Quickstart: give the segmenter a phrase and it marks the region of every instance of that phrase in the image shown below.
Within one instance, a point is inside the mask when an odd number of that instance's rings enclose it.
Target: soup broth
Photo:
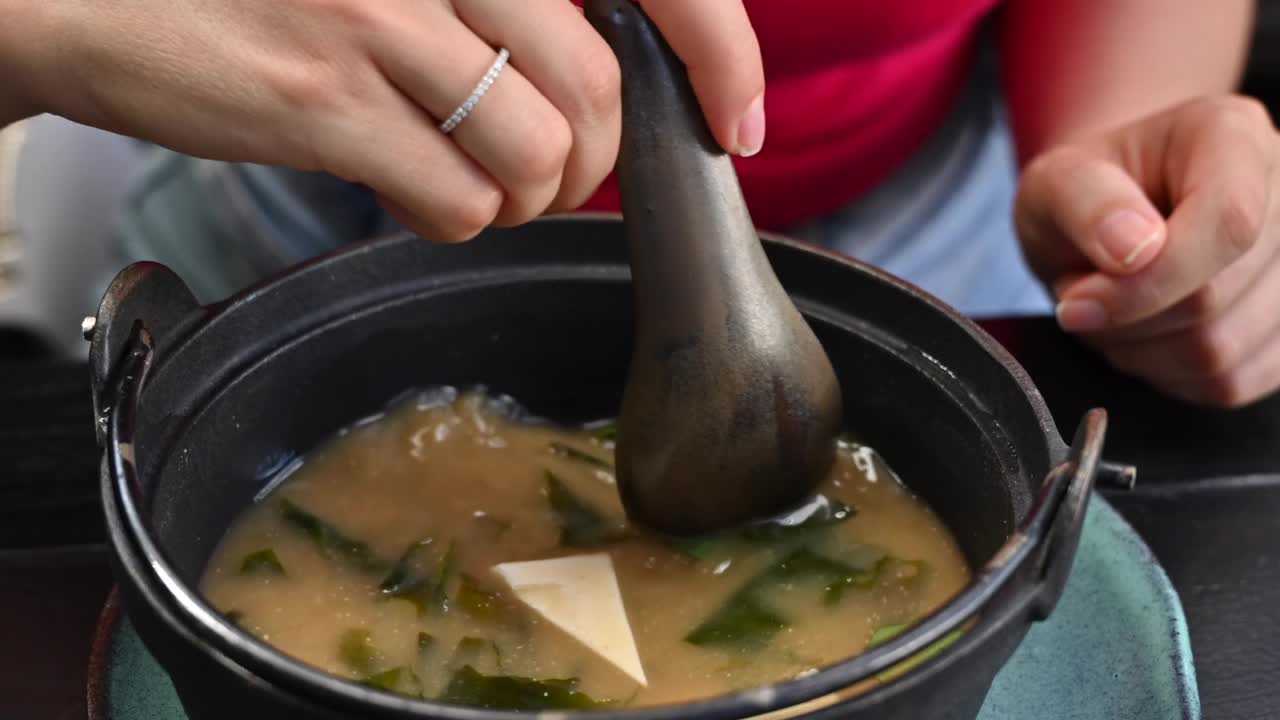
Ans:
[[[924,503],[913,495],[870,448],[842,439],[835,464],[812,503],[781,518],[710,538],[675,540],[649,535],[628,525],[615,486],[610,428],[568,429],[520,419],[512,402],[476,393],[433,392],[424,394],[346,432],[316,451],[261,501],[243,513],[218,546],[201,583],[207,601],[247,631],[290,656],[339,676],[410,696],[495,708],[635,707],[700,699],[800,676],[858,654],[942,605],[969,581],[969,570],[953,537]],[[503,564],[559,558],[574,559],[528,567]]]

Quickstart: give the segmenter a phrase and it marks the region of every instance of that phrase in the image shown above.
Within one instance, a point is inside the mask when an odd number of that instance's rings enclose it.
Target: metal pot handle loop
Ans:
[[[1048,481],[1066,481],[1066,488],[1050,524],[1040,564],[1038,596],[1032,607],[1034,620],[1046,620],[1058,603],[1070,574],[1082,532],[1089,502],[1095,483],[1116,487],[1133,487],[1137,471],[1131,466],[1106,462],[1101,458],[1107,426],[1106,410],[1095,408],[1086,413],[1078,426],[1067,457],[1050,472],[1059,476]]]
[[[83,325],[85,336],[90,343],[89,359],[97,441],[100,447],[105,446],[108,433],[108,416],[114,400],[114,385],[124,363],[127,346],[139,323],[149,335],[148,344],[167,342],[179,335],[181,328],[193,319],[200,305],[188,286],[169,268],[155,262],[138,262],[125,267],[113,280],[103,297],[96,315],[86,319]]]

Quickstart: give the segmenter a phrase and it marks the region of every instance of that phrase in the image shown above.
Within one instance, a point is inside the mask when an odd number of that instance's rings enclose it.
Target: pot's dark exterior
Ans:
[[[465,720],[523,716],[410,701],[337,680],[289,660],[233,628],[191,591],[220,535],[275,471],[346,424],[379,411],[405,389],[440,384],[488,386],[516,397],[538,414],[568,421],[604,417],[618,408],[630,350],[631,303],[621,223],[614,216],[542,220],[517,229],[493,230],[463,246],[437,246],[403,235],[343,249],[213,307],[198,307],[176,277],[160,266],[145,263],[126,269],[108,292],[99,315],[90,357],[104,458],[101,492],[125,608],[148,647],[169,672],[192,720],[277,716],[300,720],[422,718]],[[609,713],[610,719],[742,718],[777,710],[780,717],[972,720],[996,674],[1033,622],[1052,610],[1071,564],[1099,460],[1106,415],[1095,410],[1083,420],[1071,450],[1062,442],[1035,387],[1006,353],[972,324],[917,290],[866,266],[772,237],[766,245],[771,263],[827,349],[844,388],[847,423],[859,437],[877,448],[954,530],[976,573],[975,582],[951,604],[890,644],[807,678],[740,695],[682,706]],[[853,685],[926,647],[966,621],[975,623],[951,648],[897,680],[860,695],[848,692]]]

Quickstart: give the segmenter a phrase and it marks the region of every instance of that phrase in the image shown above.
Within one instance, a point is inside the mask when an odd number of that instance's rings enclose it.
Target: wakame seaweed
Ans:
[[[249,554],[244,557],[240,566],[240,574],[244,575],[267,576],[285,576],[286,572],[273,549],[267,548]]]
[[[754,648],[767,644],[777,632],[790,625],[787,619],[762,603],[756,596],[752,588],[747,587],[736,593],[709,617],[684,638],[686,642],[698,646],[738,646]]]
[[[420,697],[422,692],[422,685],[418,676],[410,668],[401,666],[373,674],[360,681],[363,685],[413,697]]]
[[[341,660],[357,672],[368,673],[372,672],[381,659],[381,653],[373,644],[370,630],[363,628],[353,628],[343,633],[339,640],[339,656]]]
[[[626,536],[626,531],[620,524],[599,512],[572,493],[564,482],[549,470],[545,470],[546,483],[545,494],[561,528],[560,543],[565,546],[583,548],[595,547],[619,541]]]
[[[600,441],[605,442],[616,441],[618,433],[618,427],[616,422],[610,421],[591,428],[590,433],[593,438]]]
[[[824,604],[834,604],[831,598],[834,589],[843,594],[843,587],[857,583],[864,573],[845,563],[833,559],[809,548],[805,547],[792,552],[752,581],[753,588],[761,588],[768,584],[784,582],[799,578],[815,578],[825,582],[824,593]]]
[[[339,530],[333,525],[287,499],[280,500],[281,516],[285,523],[308,536],[323,555],[331,559],[343,562],[363,571],[380,571],[386,566],[366,543],[349,537]]]
[[[380,592],[384,597],[404,599],[414,604],[421,616],[432,610],[443,611],[447,604],[447,581],[453,565],[453,543],[441,555],[434,552],[438,547],[431,538],[425,538],[414,543],[407,548],[379,586]]]
[[[485,588],[475,578],[462,572],[455,602],[473,617],[481,619],[493,619],[500,610],[501,598],[499,593]]]
[[[824,590],[823,604],[829,606],[836,605],[842,600],[847,589],[851,587],[861,588],[869,588],[877,582],[885,567],[891,559],[887,556],[882,556],[868,568],[850,568],[850,572],[828,584]]]
[[[773,635],[791,623],[787,618],[770,607],[760,598],[770,586],[801,578],[814,578],[824,582],[823,603],[830,606],[842,599],[845,587],[868,587],[868,572],[833,559],[806,547],[794,551],[748,581],[711,615],[685,637],[686,642],[696,645],[727,645],[753,647],[767,644]]]
[[[433,538],[425,538],[412,543],[402,554],[378,588],[382,594],[394,597],[404,594],[431,582],[431,574],[435,569],[434,557],[424,564],[422,555],[433,545]]]
[[[553,453],[564,458],[589,465],[612,472],[615,469],[611,463],[592,454],[564,443],[554,441],[549,443],[549,447]]]
[[[667,544],[671,549],[684,555],[699,560],[705,560],[711,557],[733,537],[709,535],[684,538],[667,538]]]
[[[458,668],[480,664],[487,654],[492,658],[494,667],[500,669],[502,664],[501,654],[495,641],[472,636],[467,636],[460,639],[456,645],[448,661],[449,667]]]
[[[469,664],[456,671],[445,689],[437,699],[442,702],[496,710],[522,710],[526,711],[592,709],[604,706],[576,688],[577,680],[536,680],[522,677],[502,675],[490,676],[481,674]]]
[[[443,611],[448,609],[448,582],[454,571],[456,563],[456,543],[451,541],[440,562],[435,580],[435,587],[433,595],[434,606],[438,609]]]
[[[436,644],[436,638],[432,635],[426,632],[419,632],[417,636],[417,644],[420,654],[424,654],[430,651]]]

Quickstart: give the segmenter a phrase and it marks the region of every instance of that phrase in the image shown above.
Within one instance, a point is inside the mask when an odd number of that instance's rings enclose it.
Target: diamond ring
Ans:
[[[490,88],[507,63],[510,53],[506,48],[501,48],[488,70],[467,99],[461,103],[455,111],[443,122],[439,126],[440,131],[445,134],[449,134],[469,115],[479,101]]]

